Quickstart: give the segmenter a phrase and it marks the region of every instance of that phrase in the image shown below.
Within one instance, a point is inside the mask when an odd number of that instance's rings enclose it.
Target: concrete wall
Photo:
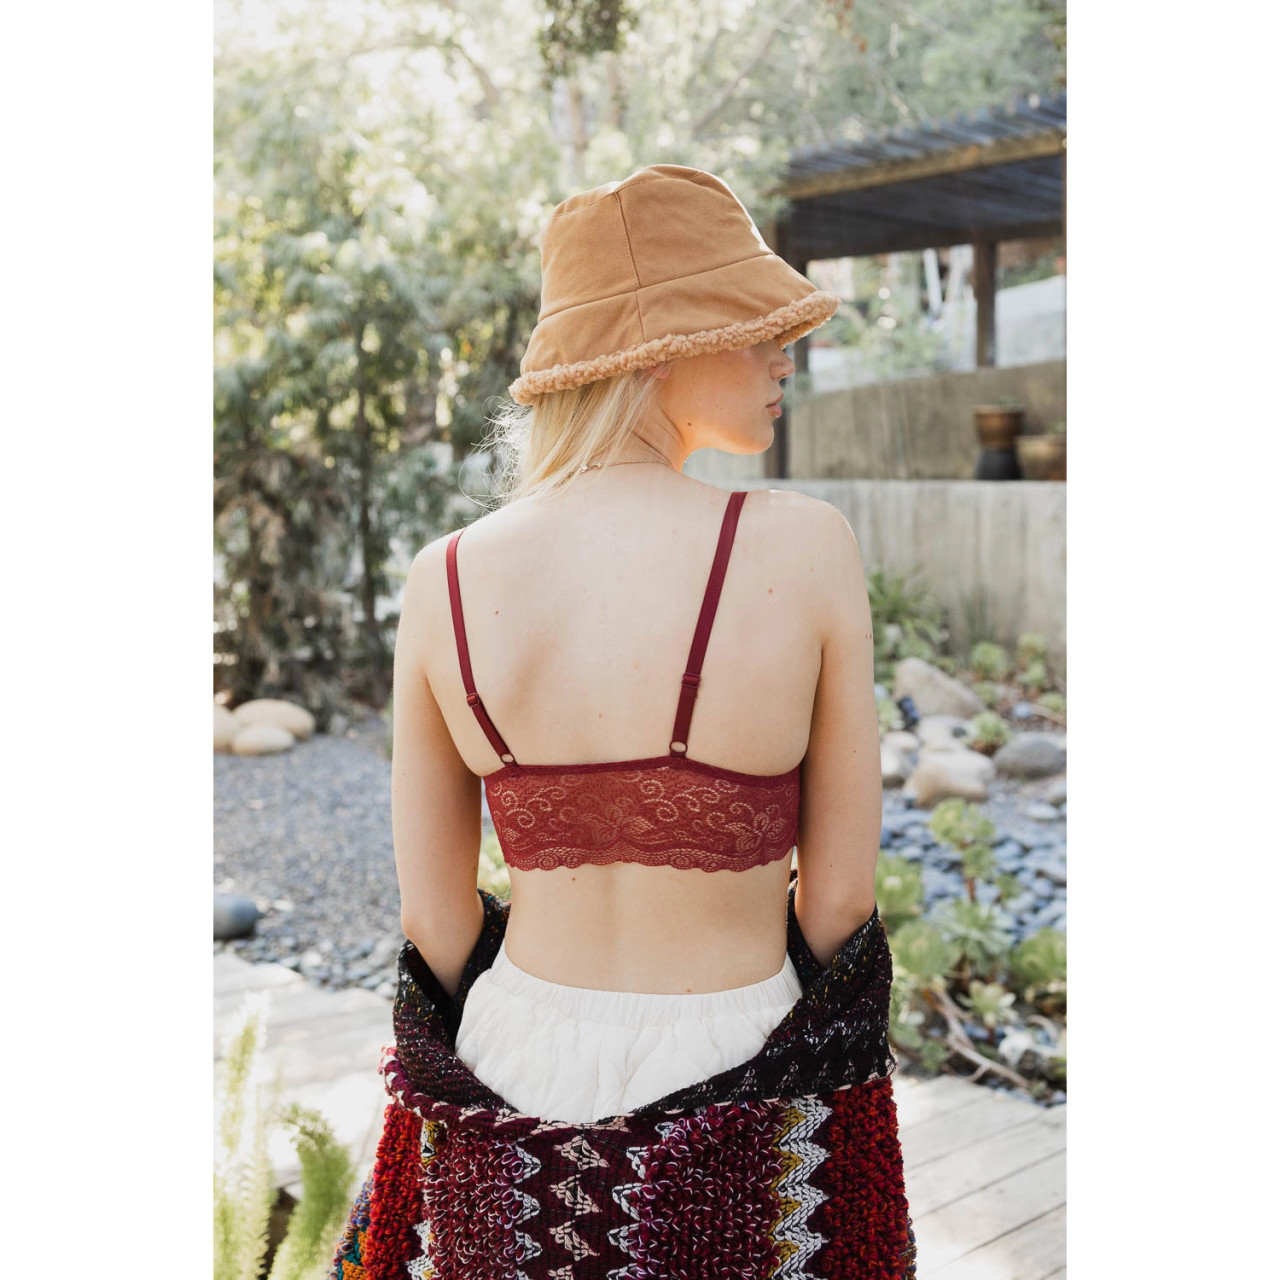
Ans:
[[[837,480],[739,480],[733,488],[793,488],[825,500],[843,512],[857,537],[866,572],[883,567],[900,574],[920,566],[914,582],[924,585],[949,609],[951,629],[959,653],[968,646],[965,608],[984,597],[996,640],[1012,648],[1021,632],[1036,631],[1046,636],[1052,669],[1066,678],[1066,483],[1060,482]]]
[[[795,401],[789,408],[790,474],[794,478],[925,479],[960,479],[972,477],[980,454],[971,411],[974,405],[1012,396],[1025,406],[1027,428],[1045,427],[1066,417],[1066,361],[1059,360],[1010,368],[988,368],[864,385]],[[700,461],[698,477],[719,480],[724,472]]]

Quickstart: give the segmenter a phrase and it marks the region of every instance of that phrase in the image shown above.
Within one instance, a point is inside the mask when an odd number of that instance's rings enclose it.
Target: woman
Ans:
[[[726,493],[681,474],[694,448],[755,455],[769,446],[790,361],[784,345],[830,318],[837,302],[771,253],[730,188],[702,170],[659,164],[561,203],[542,234],[543,306],[495,440],[515,462],[504,506],[418,554],[407,584],[395,656],[393,822],[405,935],[394,1047],[383,1066],[392,1098],[377,1162],[339,1249],[334,1275],[574,1277],[914,1275],[914,1242],[902,1189],[886,1030],[890,964],[873,892],[882,806],[870,615],[857,545],[842,514],[819,499],[777,489]],[[476,889],[482,786],[511,874],[510,904]]]

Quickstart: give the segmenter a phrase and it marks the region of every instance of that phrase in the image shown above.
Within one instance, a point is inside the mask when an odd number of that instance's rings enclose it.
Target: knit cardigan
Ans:
[[[510,904],[480,889],[486,919],[451,999],[411,942],[401,950],[393,1018],[395,1045],[384,1050],[381,1072],[390,1096],[374,1166],[351,1209],[330,1273],[331,1280],[892,1280],[914,1280],[916,1244],[905,1195],[891,1072],[898,1066],[887,1037],[892,960],[878,910],[844,942],[826,969],[815,958],[796,921],[794,868],[788,890],[788,949],[804,991],[754,1057],[624,1114],[584,1124],[553,1121],[518,1112],[478,1080],[453,1051],[463,1005],[475,978],[493,963],[506,927]]]

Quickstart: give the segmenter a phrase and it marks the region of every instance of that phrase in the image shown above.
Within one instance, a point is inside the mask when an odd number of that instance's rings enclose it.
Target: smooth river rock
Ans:
[[[949,715],[969,719],[987,709],[981,699],[964,684],[923,659],[909,657],[899,661],[895,670],[893,695],[895,702],[905,696],[911,697],[921,717],[932,715]]]
[[[260,698],[241,703],[234,711],[235,718],[242,726],[263,724],[275,726],[286,730],[297,740],[302,741],[311,737],[315,730],[315,718],[303,707],[284,699]]]
[[[238,894],[214,893],[214,941],[239,938],[251,935],[261,914],[253,900]]]
[[[250,756],[266,755],[289,750],[294,746],[295,740],[289,731],[278,726],[269,724],[250,724],[239,729],[231,740],[230,749],[235,755]]]
[[[981,753],[962,748],[957,750],[922,750],[917,766],[904,788],[904,793],[913,796],[915,804],[928,808],[938,801],[950,797],[958,797],[975,802],[987,799],[989,784],[995,779],[996,771],[992,760]]]
[[[1017,778],[1033,778],[1049,776],[1063,772],[1066,767],[1066,753],[1057,736],[1044,733],[1029,732],[1016,735],[996,752],[993,758],[996,769],[1004,775]]]

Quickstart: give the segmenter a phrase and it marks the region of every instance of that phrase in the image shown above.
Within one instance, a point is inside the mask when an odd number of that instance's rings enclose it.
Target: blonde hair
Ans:
[[[646,367],[565,390],[544,392],[528,406],[506,401],[490,419],[491,428],[482,445],[499,460],[493,493],[494,506],[502,506],[528,495],[553,493],[573,482],[585,462],[611,463],[625,447],[632,432],[648,416],[660,384]]]

